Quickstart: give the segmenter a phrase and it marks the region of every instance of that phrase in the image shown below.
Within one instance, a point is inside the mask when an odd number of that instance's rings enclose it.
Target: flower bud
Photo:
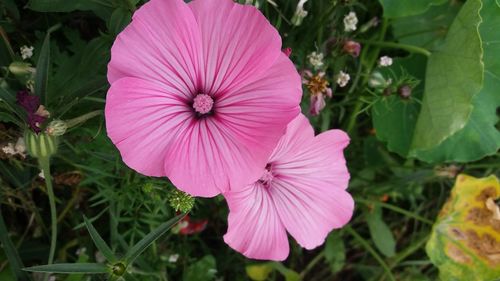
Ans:
[[[409,99],[411,95],[412,91],[412,88],[408,85],[401,85],[403,86],[399,87],[398,92],[399,96],[404,99]]]
[[[168,196],[168,200],[171,207],[176,211],[180,211],[184,213],[188,212],[189,211],[193,208],[195,201],[195,200],[192,196],[177,189],[173,189],[169,194]]]
[[[120,276],[124,275],[126,271],[126,267],[123,263],[119,262],[117,263],[112,265],[112,271],[114,275]]]
[[[350,40],[349,40],[344,43],[343,50],[345,52],[353,57],[358,57],[360,53],[361,49],[361,45],[357,42]]]
[[[392,81],[390,79],[386,80],[382,74],[380,72],[376,71],[374,72],[373,72],[369,79],[368,83],[369,87],[377,89],[385,88],[390,85]]]
[[[26,77],[28,78],[34,75],[36,71],[34,67],[31,66],[31,64],[24,62],[15,61],[9,65],[9,71],[13,74],[20,77]]]
[[[25,131],[24,139],[28,153],[32,156],[36,158],[40,158],[49,157],[57,152],[57,146],[58,144],[57,137],[49,135],[45,133],[36,134],[29,130]]]
[[[50,122],[46,129],[46,133],[51,136],[60,136],[62,135],[66,132],[67,128],[67,123],[61,120],[54,120]]]

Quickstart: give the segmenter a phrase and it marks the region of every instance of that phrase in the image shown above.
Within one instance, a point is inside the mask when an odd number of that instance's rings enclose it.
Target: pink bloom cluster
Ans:
[[[120,152],[124,162],[138,172],[150,176],[167,176],[177,188],[194,196],[211,197],[221,194],[226,198],[230,209],[228,232],[223,238],[230,246],[250,258],[284,260],[288,254],[287,230],[304,248],[311,249],[321,244],[332,229],[341,227],[351,219],[354,206],[351,196],[346,192],[349,176],[342,151],[350,141],[346,134],[338,130],[330,130],[315,137],[307,118],[300,114],[301,79],[293,63],[281,50],[281,39],[277,31],[254,6],[237,4],[230,0],[194,0],[187,4],[180,0],[150,0],[134,14],[132,23],[118,36],[112,48],[112,57],[108,67],[108,79],[111,85],[108,92],[105,110],[107,133]]]

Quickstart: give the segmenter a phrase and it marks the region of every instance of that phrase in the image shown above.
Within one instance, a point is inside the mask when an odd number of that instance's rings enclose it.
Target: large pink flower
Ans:
[[[288,123],[298,114],[301,91],[300,78],[292,62],[281,51],[281,40],[279,34],[256,8],[235,3],[230,0],[196,0],[187,4],[180,0],[151,0],[140,8],[134,15],[132,23],[118,36],[112,48],[112,58],[108,68],[108,79],[111,85],[107,98],[105,111],[108,135],[119,150],[125,163],[140,173],[151,176],[167,176],[180,189],[197,196],[211,197],[235,187],[241,187],[259,178],[263,166],[285,130]]]
[[[260,259],[283,260],[288,256],[289,250],[287,230],[303,248],[312,249],[322,244],[330,231],[343,226],[350,220],[354,207],[353,199],[346,190],[349,180],[349,176],[342,150],[349,144],[349,137],[341,130],[332,130],[322,133],[315,137],[313,130],[306,117],[300,115],[288,125],[287,131],[272,154],[259,180],[240,191],[232,191],[224,194],[229,206],[228,230],[224,237],[226,243],[249,258]]]

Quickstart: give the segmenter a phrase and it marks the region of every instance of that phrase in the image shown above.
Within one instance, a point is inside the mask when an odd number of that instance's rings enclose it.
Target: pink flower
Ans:
[[[281,39],[277,31],[254,6],[236,4],[230,0],[195,0],[187,4],[180,0],[151,0],[140,8],[134,15],[132,23],[118,36],[111,50],[112,58],[108,66],[108,77],[111,87],[108,93],[105,112],[108,135],[119,150],[125,163],[136,171],[149,176],[167,176],[180,189],[192,195],[210,197],[229,190],[233,187],[242,187],[259,178],[262,167],[286,129],[286,125],[300,112],[299,104],[301,96],[300,78],[293,64],[281,50]]]
[[[305,116],[300,115],[289,124],[286,134],[282,137],[264,169],[261,170],[262,178],[254,183],[239,191],[232,191],[224,194],[229,206],[228,230],[224,237],[226,243],[249,258],[260,259],[283,260],[288,256],[289,250],[287,230],[303,248],[312,249],[322,244],[330,231],[343,226],[350,220],[354,207],[353,199],[346,190],[349,180],[349,176],[342,150],[349,144],[349,137],[341,130],[330,130],[315,137],[313,129]]]
[[[343,51],[349,54],[353,57],[358,57],[360,53],[361,49],[361,45],[357,42],[356,41],[348,40],[349,41],[345,41],[343,47]]]
[[[329,86],[329,82],[325,78],[325,72],[320,72],[314,75],[309,70],[305,70],[303,73],[302,83],[306,85],[310,93],[310,114],[314,116],[318,115],[322,109],[326,106],[325,95],[330,98],[332,97],[332,90]]]

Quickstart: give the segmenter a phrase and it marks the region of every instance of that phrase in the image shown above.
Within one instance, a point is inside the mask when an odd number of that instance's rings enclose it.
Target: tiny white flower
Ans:
[[[14,155],[16,155],[16,150],[14,146],[14,144],[10,143],[9,143],[3,147],[2,146],[2,150],[5,154],[13,156]]]
[[[40,178],[45,179],[45,177],[42,169],[38,175]]]
[[[379,66],[385,67],[386,66],[391,66],[393,62],[393,59],[391,57],[387,56],[383,56],[381,57],[380,57],[378,62]]]
[[[99,263],[103,263],[107,260],[106,259],[103,254],[99,251],[95,252],[94,256],[96,261]]]
[[[27,46],[25,45],[20,48],[21,55],[24,60],[32,57],[33,56],[33,52],[34,48],[33,46]]]
[[[85,248],[87,247],[83,247],[78,249],[77,248],[76,255],[77,255],[79,256],[85,254],[87,249]]]
[[[345,16],[343,20],[344,26],[344,30],[347,32],[355,31],[357,29],[358,19],[355,12],[351,12],[346,15]]]
[[[350,75],[342,71],[341,70],[337,76],[336,83],[341,87],[345,87],[348,83],[350,79]]]
[[[297,5],[294,15],[291,20],[292,24],[293,24],[296,26],[302,25],[301,24],[302,22],[305,17],[307,16],[308,12],[303,8],[304,4],[309,0],[300,0],[298,4]]]
[[[168,262],[172,263],[176,263],[179,257],[179,254],[173,254],[169,256],[168,261]]]
[[[324,57],[323,53],[312,52],[312,53],[307,56],[308,59],[310,64],[315,68],[317,69],[321,67],[324,63],[323,61]]]

